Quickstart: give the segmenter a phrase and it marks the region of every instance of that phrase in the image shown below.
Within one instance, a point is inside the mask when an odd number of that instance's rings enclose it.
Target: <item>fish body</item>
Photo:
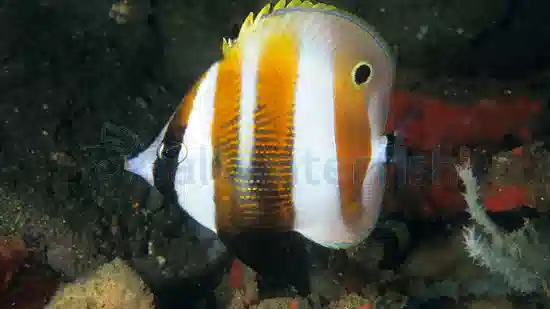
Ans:
[[[381,206],[384,189],[384,166],[387,161],[388,142],[385,130],[394,75],[394,60],[386,43],[372,28],[357,17],[332,6],[295,0],[266,6],[256,17],[252,14],[246,19],[237,38],[223,41],[223,58],[213,64],[197,81],[148,149],[125,161],[125,169],[144,178],[147,182],[175,200],[187,213],[201,224],[215,232],[237,234],[248,231],[297,232],[313,242],[329,248],[347,248],[364,240],[375,226]]]

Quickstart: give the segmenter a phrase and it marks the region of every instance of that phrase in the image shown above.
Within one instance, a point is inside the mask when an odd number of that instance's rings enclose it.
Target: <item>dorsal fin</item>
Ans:
[[[235,39],[224,38],[222,45],[222,51],[225,56],[233,44],[240,37],[245,33],[251,31],[258,25],[260,20],[265,16],[273,13],[281,9],[294,7],[313,8],[330,10],[334,10],[338,9],[335,6],[322,3],[315,3],[311,1],[305,0],[306,1],[298,0],[290,0],[287,4],[287,0],[279,0],[274,6],[270,3],[266,4],[255,16],[251,11],[241,26],[238,37]]]

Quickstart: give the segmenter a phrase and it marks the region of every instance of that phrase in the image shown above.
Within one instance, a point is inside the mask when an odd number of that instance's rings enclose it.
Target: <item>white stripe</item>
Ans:
[[[180,163],[177,168],[174,183],[179,205],[185,209],[194,219],[204,226],[216,232],[215,222],[214,183],[212,176],[212,160],[213,156],[212,141],[212,124],[214,113],[214,106],[219,63],[215,63],[209,70],[198,88],[189,117],[185,134],[183,140],[184,145],[179,157]]]
[[[293,200],[296,212],[295,230],[311,240],[325,246],[333,247],[336,243],[348,240],[352,237],[345,226],[341,215],[337,168],[337,158],[335,128],[334,91],[334,74],[333,70],[334,58],[331,44],[327,44],[331,39],[327,25],[323,25],[323,18],[316,18],[308,21],[303,19],[301,21],[309,24],[302,26],[299,66],[295,102],[295,135],[293,176],[294,180]]]
[[[243,180],[250,180],[250,175],[252,159],[254,148],[254,115],[257,105],[257,99],[256,101],[257,91],[258,68],[261,52],[261,34],[254,37],[248,37],[242,46],[241,81],[241,94],[239,124],[239,146],[238,150],[239,168],[238,173]]]

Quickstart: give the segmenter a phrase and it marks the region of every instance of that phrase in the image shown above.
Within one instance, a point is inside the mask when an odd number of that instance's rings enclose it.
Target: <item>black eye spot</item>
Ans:
[[[171,143],[173,142],[169,143],[162,143],[159,147],[157,151],[157,155],[158,159],[164,160],[167,159],[174,159],[178,157],[180,149],[181,149],[181,144],[177,143]]]
[[[185,144],[175,141],[166,141],[161,143],[157,149],[157,160],[172,161],[176,162],[179,164],[184,161],[187,157],[188,153],[188,149]]]
[[[353,73],[353,75],[354,83],[359,86],[367,82],[369,79],[372,73],[370,65],[366,63],[359,63],[361,64],[357,65]]]

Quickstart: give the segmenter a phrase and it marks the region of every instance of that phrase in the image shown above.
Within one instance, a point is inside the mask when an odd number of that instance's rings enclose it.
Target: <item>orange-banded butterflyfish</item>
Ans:
[[[264,229],[276,231],[293,231],[316,243],[329,248],[346,248],[359,243],[367,237],[377,223],[384,192],[384,168],[388,160],[388,136],[385,131],[394,76],[395,63],[389,46],[375,30],[360,18],[331,5],[293,0],[287,3],[283,0],[274,5],[266,5],[256,16],[252,13],[246,18],[236,39],[224,39],[222,45],[223,57],[212,65],[195,83],[154,141],[142,152],[126,160],[124,169],[142,177],[151,185],[171,194],[180,206],[200,224],[217,233]]]

